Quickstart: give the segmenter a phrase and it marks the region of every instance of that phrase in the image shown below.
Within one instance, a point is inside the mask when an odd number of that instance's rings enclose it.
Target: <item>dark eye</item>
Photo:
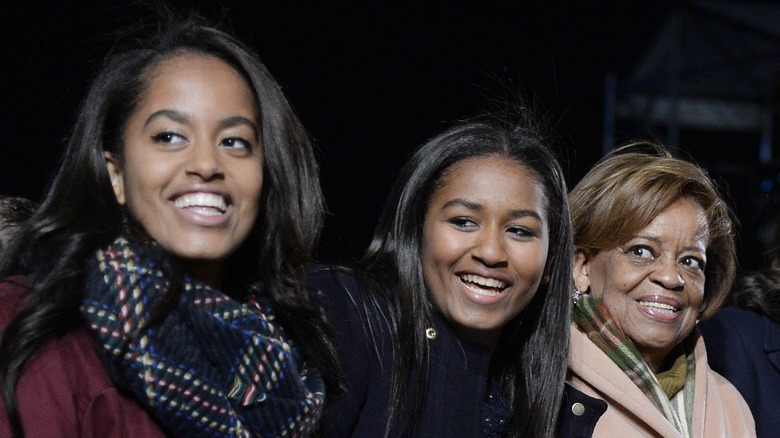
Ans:
[[[239,149],[245,149],[248,151],[252,149],[252,144],[248,140],[238,137],[229,137],[222,140],[220,144],[225,147]]]
[[[448,220],[448,222],[454,226],[459,229],[465,230],[469,230],[477,227],[476,223],[473,219],[466,217],[456,217]]]
[[[507,232],[515,237],[522,238],[527,238],[536,236],[535,232],[527,228],[518,226],[508,227]]]
[[[705,266],[704,261],[699,258],[692,256],[684,256],[680,261],[681,264],[691,270],[699,271],[703,271]]]
[[[651,248],[647,246],[643,245],[636,245],[629,248],[626,253],[636,259],[650,261],[655,259],[655,255]]]
[[[152,140],[157,143],[176,144],[181,144],[187,141],[186,138],[178,134],[171,132],[163,132],[153,136]]]

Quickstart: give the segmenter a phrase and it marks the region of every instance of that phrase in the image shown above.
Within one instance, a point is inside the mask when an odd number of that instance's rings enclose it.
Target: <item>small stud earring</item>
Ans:
[[[580,291],[578,288],[574,288],[576,289],[572,292],[572,303],[576,306],[579,301],[579,300],[585,293]]]

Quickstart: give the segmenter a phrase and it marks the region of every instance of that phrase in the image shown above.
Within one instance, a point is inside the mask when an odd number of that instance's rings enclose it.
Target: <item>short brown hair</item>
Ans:
[[[649,142],[635,142],[623,146],[613,151],[597,163],[570,192],[569,197],[576,250],[591,254],[618,246],[628,240],[640,230],[648,225],[662,210],[681,197],[689,197],[697,201],[704,210],[709,230],[702,320],[712,316],[726,299],[734,281],[736,266],[736,254],[734,240],[734,227],[735,221],[729,208],[705,170],[693,163],[672,156],[664,146]]]

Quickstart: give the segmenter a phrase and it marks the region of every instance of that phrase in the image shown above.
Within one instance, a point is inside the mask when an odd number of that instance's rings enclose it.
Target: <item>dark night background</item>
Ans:
[[[200,1],[201,9],[212,16],[225,6],[234,31],[257,51],[282,86],[318,145],[322,181],[330,212],[319,256],[331,260],[356,256],[366,245],[395,172],[412,149],[446,128],[451,121],[476,114],[490,96],[507,95],[507,88],[519,89],[547,114],[559,135],[558,150],[571,187],[601,155],[604,81],[610,71],[620,79],[628,74],[676,3],[671,1],[596,1],[578,2],[368,2]],[[0,102],[0,124],[3,134],[0,158],[0,194],[18,195],[38,200],[57,165],[61,149],[78,104],[103,54],[110,46],[112,32],[134,21],[136,8],[117,1],[13,2],[3,5],[0,45],[2,52]],[[712,175],[728,185],[743,223],[740,256],[748,267],[760,262],[761,249],[752,233],[757,221],[749,199],[756,188],[750,178],[711,169]],[[756,143],[750,135],[694,133],[682,136],[682,149],[705,166],[715,150],[729,162],[729,150],[741,142]],[[618,126],[617,140],[652,134]],[[744,149],[733,157],[751,156]]]

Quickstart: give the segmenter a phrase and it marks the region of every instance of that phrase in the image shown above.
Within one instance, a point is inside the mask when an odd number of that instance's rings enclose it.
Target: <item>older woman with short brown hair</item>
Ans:
[[[696,328],[696,321],[712,316],[725,300],[735,276],[735,253],[732,215],[707,173],[695,164],[674,157],[662,146],[650,143],[634,143],[616,150],[597,163],[569,194],[576,247],[574,272],[575,298],[568,381],[575,388],[596,400],[571,407],[575,415],[589,413],[593,436],[660,436],[669,437],[750,436],[755,434],[754,422],[747,405],[732,385],[709,369],[703,342]]]

